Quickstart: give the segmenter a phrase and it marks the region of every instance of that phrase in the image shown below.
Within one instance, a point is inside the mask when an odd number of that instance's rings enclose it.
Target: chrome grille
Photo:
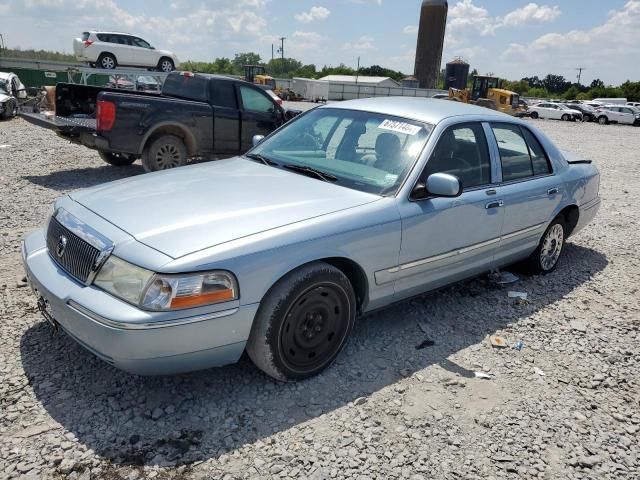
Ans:
[[[61,268],[81,282],[86,283],[98,258],[100,251],[82,239],[58,222],[55,218],[51,218],[49,224],[47,232],[47,246],[50,256]],[[62,238],[66,238],[66,246],[61,255],[58,255],[58,246]]]

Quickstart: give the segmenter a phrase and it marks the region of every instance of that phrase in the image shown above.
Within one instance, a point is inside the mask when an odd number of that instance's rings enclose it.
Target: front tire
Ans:
[[[602,116],[598,117],[598,123],[602,125],[607,125],[609,122],[608,118],[605,116]]]
[[[164,57],[159,60],[158,67],[157,66],[158,71],[166,72],[167,73],[172,71],[176,68],[173,62],[170,58]]]
[[[127,166],[132,164],[136,160],[135,156],[126,154],[111,152],[99,151],[98,153],[101,159],[112,166],[121,167]]]
[[[533,119],[537,119],[539,118],[539,114],[536,112],[532,112],[530,116]]]
[[[246,347],[247,353],[257,367],[270,376],[280,381],[293,381],[308,378],[318,374],[332,363],[344,346],[355,322],[356,298],[352,285],[342,271],[324,262],[316,262],[302,267],[289,273],[275,284],[264,297],[256,316]]]
[[[153,140],[149,145],[145,147],[142,157],[142,163],[146,172],[150,172],[183,166],[187,163],[188,157],[188,151],[182,139],[174,135],[163,135]]]
[[[538,246],[525,262],[525,266],[528,271],[533,274],[546,274],[552,272],[557,267],[564,248],[566,237],[566,226],[563,216],[558,216],[548,227],[542,237]]]
[[[109,70],[113,70],[117,67],[117,63],[115,58],[112,54],[108,53],[104,53],[99,56],[97,63],[98,68]]]
[[[3,112],[0,115],[0,117],[4,120],[17,116],[17,103],[13,100],[11,99],[6,102]]]
[[[567,114],[563,114],[561,118],[562,121],[569,121],[571,117]]]

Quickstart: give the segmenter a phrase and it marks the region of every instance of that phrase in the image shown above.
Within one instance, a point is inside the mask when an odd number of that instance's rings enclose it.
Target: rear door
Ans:
[[[229,154],[233,155],[241,152],[240,133],[240,113],[237,100],[235,82],[227,80],[212,80],[210,83],[210,102],[213,108],[213,150],[215,154]]]
[[[635,120],[635,115],[632,109],[628,107],[619,107],[620,115],[620,123],[629,124],[633,124]]]
[[[541,236],[561,201],[563,194],[563,188],[553,170],[547,154],[533,133],[526,127],[509,123],[490,123],[499,154],[502,178],[500,195],[504,202],[504,222],[501,234],[500,248],[496,254],[496,264],[504,264],[522,257],[535,249]]]
[[[239,94],[241,123],[240,127],[241,137],[241,152],[249,150],[252,146],[252,139],[254,135],[267,135],[284,122],[281,114],[281,110],[265,92],[257,88],[246,85],[238,84]]]

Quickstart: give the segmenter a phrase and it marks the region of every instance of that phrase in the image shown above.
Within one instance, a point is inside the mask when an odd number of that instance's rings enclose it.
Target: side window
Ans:
[[[533,176],[533,169],[528,148],[518,126],[509,124],[498,124],[492,126],[499,150],[501,162],[503,181],[510,181]]]
[[[215,106],[237,109],[237,103],[235,93],[234,83],[231,81],[220,80],[222,81],[212,81],[210,84],[210,103]]]
[[[506,100],[508,99],[504,96],[500,96],[499,100],[500,104],[506,104]]]
[[[543,175],[552,173],[550,163],[542,146],[532,133],[527,128],[522,128],[525,140],[529,148],[534,175]]]
[[[424,178],[434,173],[447,173],[457,176],[462,182],[463,188],[470,188],[491,183],[491,167],[487,144],[482,126],[478,123],[465,123],[448,128],[439,139],[432,154],[427,163]]]
[[[257,90],[243,86],[241,86],[240,91],[243,107],[246,110],[257,112],[269,113],[274,111],[274,103],[266,95]]]

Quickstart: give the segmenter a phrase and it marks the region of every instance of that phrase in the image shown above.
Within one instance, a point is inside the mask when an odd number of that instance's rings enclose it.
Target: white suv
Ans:
[[[83,62],[87,62],[93,67],[105,69],[113,69],[119,66],[128,66],[152,68],[165,72],[173,71],[178,63],[178,59],[174,53],[163,50],[157,50],[147,42],[139,37],[127,33],[95,31],[84,31],[81,38],[74,39],[73,46],[76,59]]]
[[[631,106],[621,105],[604,105],[596,109],[595,113],[598,123],[603,124],[616,123],[640,126],[640,111]]]

